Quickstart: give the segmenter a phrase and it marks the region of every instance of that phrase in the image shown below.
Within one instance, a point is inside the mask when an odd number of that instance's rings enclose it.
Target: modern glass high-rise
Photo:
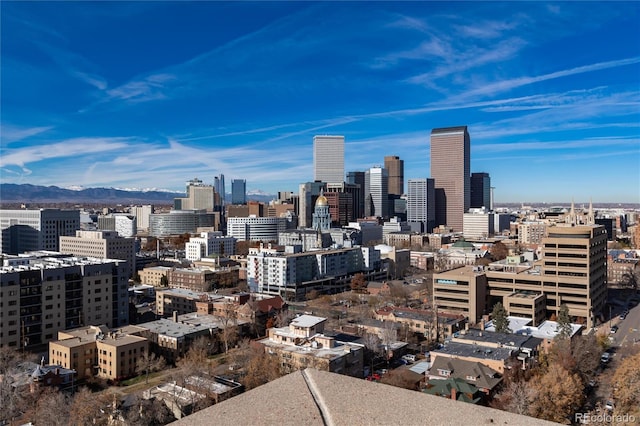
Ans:
[[[384,167],[388,173],[388,191],[389,195],[393,195],[400,196],[404,194],[404,161],[397,156],[384,156]]]
[[[446,225],[459,232],[463,232],[463,215],[470,207],[470,138],[466,126],[438,128],[431,130],[431,176],[434,180],[436,197],[436,225]]]
[[[333,136],[327,135],[325,136],[314,136],[314,149],[313,153],[314,169],[314,181],[321,181],[327,183],[341,183],[345,181],[344,160],[344,136]]]
[[[370,217],[374,216],[379,217],[388,217],[389,213],[388,202],[388,177],[387,170],[379,166],[374,166],[365,172],[365,216]]]
[[[431,232],[435,223],[435,197],[434,180],[425,178],[408,179],[407,210],[407,222],[412,223],[421,223],[420,228],[421,232]]]
[[[232,179],[232,204],[237,205],[246,204],[246,180],[242,179]]]
[[[491,210],[491,186],[489,174],[484,172],[471,173],[470,183],[471,187],[470,191],[470,208],[479,208],[483,207],[487,210]]]
[[[222,204],[224,205],[225,195],[225,183],[224,174],[220,174],[219,178],[218,176],[214,177],[214,186],[217,193],[219,194],[221,203]]]

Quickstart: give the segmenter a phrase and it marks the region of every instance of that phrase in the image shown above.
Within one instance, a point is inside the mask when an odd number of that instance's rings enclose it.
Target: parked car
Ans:
[[[625,313],[621,313],[619,317],[620,320],[624,320],[626,318],[627,314],[627,312],[623,312]]]
[[[410,363],[412,363],[416,361],[416,356],[412,354],[407,354],[402,356],[402,359]]]
[[[618,327],[619,326],[615,325],[611,327],[610,332],[611,334],[615,334],[618,330]]]
[[[611,358],[611,354],[608,352],[604,352],[601,357],[601,362],[605,364],[609,362]]]
[[[614,404],[611,400],[607,400],[606,405],[605,403],[605,408],[609,411],[613,411],[614,409]]]

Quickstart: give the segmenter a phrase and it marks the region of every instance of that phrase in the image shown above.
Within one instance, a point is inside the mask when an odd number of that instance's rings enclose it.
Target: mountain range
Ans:
[[[94,203],[117,204],[172,204],[175,197],[184,197],[185,193],[157,190],[130,190],[111,188],[86,188],[76,187],[70,189],[53,186],[42,186],[26,184],[1,183],[0,188],[0,202],[5,204],[12,203]],[[247,194],[247,199],[251,200],[267,202],[273,199],[273,195],[261,193],[255,194]],[[231,198],[229,193],[226,198]]]

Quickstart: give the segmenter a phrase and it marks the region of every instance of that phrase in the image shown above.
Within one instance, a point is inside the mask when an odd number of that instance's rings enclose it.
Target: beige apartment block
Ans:
[[[76,236],[60,236],[60,252],[72,254],[76,256],[84,256],[100,258],[126,260],[128,268],[127,274],[127,278],[131,277],[135,269],[136,260],[135,257],[135,239],[121,237],[115,230],[104,230],[100,231],[76,231]]]
[[[155,287],[162,287],[162,277],[167,277],[168,273],[172,268],[171,267],[157,266],[152,267],[148,267],[143,269],[138,272],[142,284],[146,284],[151,285]]]
[[[58,340],[49,343],[49,363],[62,365],[63,367],[76,370],[78,379],[84,379],[89,377],[96,376],[106,379],[117,380],[134,376],[138,360],[148,349],[148,342],[146,338],[111,331],[105,326],[90,326],[58,333]]]
[[[533,326],[537,326],[546,320],[546,298],[544,294],[524,291],[518,291],[504,297],[504,306],[509,316],[521,317],[523,318],[532,319]]]

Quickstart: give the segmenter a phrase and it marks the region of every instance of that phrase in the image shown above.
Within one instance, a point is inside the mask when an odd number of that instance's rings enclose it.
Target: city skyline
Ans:
[[[640,4],[636,3],[504,3],[386,3],[291,3],[161,2],[60,3],[2,2],[2,48],[0,162],[2,182],[74,187],[158,188],[183,191],[185,181],[196,176],[211,185],[217,175],[247,180],[247,191],[296,191],[300,183],[313,180],[313,136],[326,134],[345,135],[345,172],[368,170],[392,155],[404,160],[404,179],[430,178],[430,131],[439,127],[468,126],[471,142],[471,172],[489,172],[497,203],[526,201],[555,202],[640,202],[640,77],[640,32],[637,27]]]

